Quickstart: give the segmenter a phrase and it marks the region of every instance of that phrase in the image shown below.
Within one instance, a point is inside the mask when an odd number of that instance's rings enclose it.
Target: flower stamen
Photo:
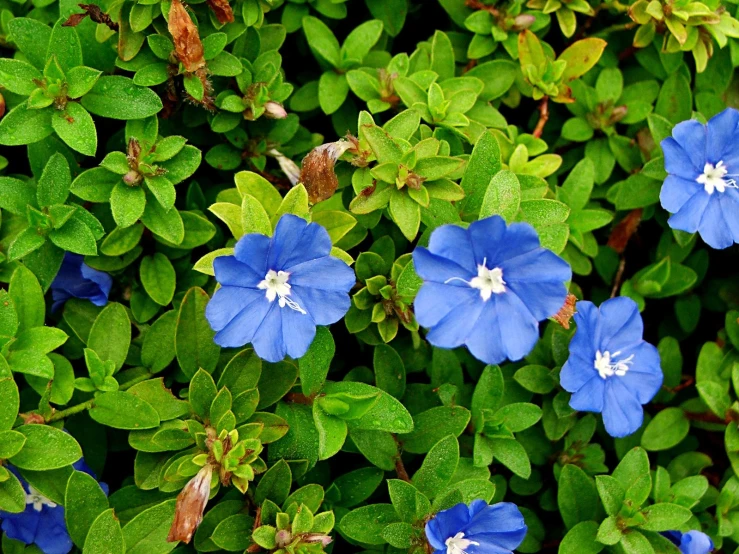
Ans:
[[[44,505],[51,507],[49,508],[54,508],[58,505],[52,501],[44,496],[37,490],[33,487],[29,485],[29,491],[26,495],[26,504],[32,504],[35,511],[39,512],[42,511]]]
[[[288,282],[290,273],[283,271],[277,272],[273,270],[269,270],[264,279],[258,284],[258,288],[266,291],[266,296],[269,302],[273,302],[276,298],[281,309],[286,306],[304,315],[308,313],[292,299],[288,297],[291,293],[291,287]]]
[[[696,178],[697,182],[703,184],[705,190],[710,196],[715,190],[723,194],[727,188],[738,188],[736,180],[732,178],[728,179],[725,177],[731,177],[734,175],[728,175],[728,169],[724,164],[723,159],[715,165],[707,162],[704,166],[703,173]]]
[[[488,301],[491,297],[493,293],[500,294],[506,291],[506,283],[503,279],[503,273],[501,268],[497,267],[490,269],[486,267],[486,257],[481,264],[477,266],[478,271],[478,275],[469,281],[467,281],[459,277],[453,277],[443,282],[446,284],[456,280],[462,281],[472,287],[480,290],[480,295],[484,301]]]
[[[598,349],[594,363],[594,368],[598,371],[601,378],[605,379],[614,375],[623,377],[630,368],[633,363],[633,354],[622,360],[616,360],[614,359],[622,353],[620,351],[613,353],[606,351],[602,353]]]
[[[468,547],[473,545],[478,546],[480,543],[464,538],[464,532],[459,532],[453,537],[448,538],[445,542],[447,549],[447,554],[468,554],[466,550]]]

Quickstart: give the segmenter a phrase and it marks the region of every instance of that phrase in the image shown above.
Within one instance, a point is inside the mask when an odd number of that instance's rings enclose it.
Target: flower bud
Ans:
[[[168,29],[172,36],[176,55],[188,73],[192,73],[206,66],[203,46],[199,36],[198,30],[186,9],[180,0],[173,0],[169,12]]]
[[[167,538],[168,542],[180,542],[189,543],[195,531],[201,522],[209,496],[212,474],[212,468],[211,464],[206,464],[187,484],[177,497],[174,519]]]
[[[265,111],[264,115],[268,118],[273,119],[282,119],[286,118],[288,114],[285,109],[279,102],[269,101],[264,104]]]
[[[273,156],[277,161],[281,169],[285,174],[293,186],[297,184],[300,180],[301,175],[301,171],[297,164],[291,159],[287,157],[277,150],[275,149],[270,149],[266,154]]]
[[[514,26],[516,30],[521,31],[526,29],[530,27],[535,21],[535,16],[528,14],[522,14],[515,17],[514,22]]]
[[[233,12],[228,0],[207,0],[208,5],[214,13],[221,24],[230,23],[234,23],[234,17]]]
[[[332,197],[338,186],[338,179],[334,171],[335,163],[352,145],[349,141],[340,140],[335,142],[323,144],[315,148],[303,159],[300,180],[307,190],[310,202],[314,204]]]
[[[302,535],[301,540],[302,542],[315,543],[320,543],[324,547],[329,545],[332,541],[332,536],[322,534],[314,533]]]

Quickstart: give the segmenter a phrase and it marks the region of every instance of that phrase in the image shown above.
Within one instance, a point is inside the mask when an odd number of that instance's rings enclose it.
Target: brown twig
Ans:
[[[610,297],[613,298],[617,295],[622,283],[626,263],[625,258],[621,256],[618,267],[617,272],[614,279]]]
[[[536,126],[533,132],[533,136],[537,138],[541,138],[545,126],[549,118],[549,111],[548,106],[549,98],[548,96],[544,96],[541,101],[539,106],[539,110],[540,116]]]
[[[395,469],[397,477],[402,480],[409,483],[412,482],[408,474],[401,457],[402,445],[395,435],[392,435],[395,442],[398,448],[398,454],[395,460]]]
[[[674,387],[667,387],[663,385],[662,389],[670,393],[677,393],[691,386],[695,383],[695,379],[691,376],[683,376],[681,380],[682,382],[678,385]]]

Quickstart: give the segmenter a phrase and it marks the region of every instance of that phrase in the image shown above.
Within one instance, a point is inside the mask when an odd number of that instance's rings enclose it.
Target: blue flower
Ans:
[[[661,533],[677,546],[682,554],[708,554],[713,551],[714,545],[709,536],[702,532],[693,530],[685,533],[677,531],[670,531]]]
[[[425,531],[428,541],[434,549],[434,554],[509,554],[522,543],[528,531],[523,516],[517,506],[511,503],[498,503],[490,506],[482,500],[475,500],[470,505],[458,504],[451,508],[438,513],[426,525]]]
[[[715,116],[704,125],[694,120],[684,121],[675,126],[672,135],[661,142],[665,161],[665,168],[669,175],[666,179],[660,193],[661,206],[673,214],[667,222],[672,228],[692,233],[697,231],[709,246],[719,249],[726,248],[739,241],[739,191],[736,180],[739,175],[739,111],[729,108]]]
[[[578,328],[569,346],[570,356],[560,372],[560,381],[563,388],[573,394],[569,405],[576,410],[602,413],[606,430],[612,437],[624,437],[634,432],[641,426],[643,419],[643,405],[649,402],[659,390],[663,379],[658,351],[655,347],[643,340],[643,322],[636,303],[628,297],[617,297],[606,301],[598,309],[592,302],[582,301],[576,304],[577,312],[574,317]]]
[[[107,303],[110,290],[113,282],[111,276],[106,273],[94,269],[83,263],[83,256],[67,252],[64,257],[62,265],[51,286],[53,302],[52,311],[56,311],[69,299],[73,297],[90,300],[95,306],[103,306]]]
[[[66,527],[64,512],[64,508],[44,496],[22,478],[14,468],[8,467],[17,476],[23,486],[26,493],[26,509],[20,513],[11,513],[0,511],[0,529],[11,539],[17,540],[27,545],[34,544],[45,554],[66,554],[71,551],[73,544]],[[73,465],[76,470],[85,472],[95,477],[92,471],[82,459]],[[107,496],[108,488],[105,483],[99,484]]]
[[[235,246],[235,255],[219,257],[214,261],[215,276],[221,287],[214,295],[206,308],[206,316],[212,328],[216,331],[215,342],[224,347],[239,347],[251,342],[257,355],[270,362],[280,361],[287,355],[295,359],[303,356],[315,337],[317,325],[328,325],[341,319],[349,309],[351,301],[347,294],[356,282],[353,270],[342,261],[329,255],[332,247],[327,230],[316,223],[309,224],[300,217],[288,214],[281,216],[272,238],[261,234],[248,234],[242,237]]]
[[[496,364],[506,359],[519,360],[531,352],[539,337],[539,322],[557,313],[565,301],[567,289],[564,283],[571,278],[571,270],[568,264],[552,252],[541,247],[536,231],[526,223],[513,223],[509,227],[501,217],[493,216],[473,223],[466,229],[453,225],[443,225],[432,232],[428,248],[418,247],[413,253],[414,268],[424,282],[414,302],[416,318],[419,324],[430,329],[426,338],[434,346],[450,349],[465,345],[475,357],[489,364]]]

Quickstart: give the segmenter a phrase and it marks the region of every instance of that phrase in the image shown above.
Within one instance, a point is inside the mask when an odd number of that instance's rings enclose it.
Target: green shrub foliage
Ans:
[[[739,25],[735,0],[231,0],[102,0],[96,5],[67,0],[0,0],[0,549],[6,554],[147,554],[225,552],[289,554],[458,554],[477,544],[452,533],[435,550],[425,526],[444,510],[474,501],[514,503],[525,521],[526,537],[514,548],[520,553],[705,554],[667,538],[666,531],[702,531],[721,553],[739,552],[739,261],[737,246],[717,250],[705,228],[682,230],[670,218],[669,179],[695,154],[706,193],[736,199],[720,221],[703,221],[739,232],[739,204],[729,160],[699,141],[676,158],[668,143],[676,124],[700,137],[707,120],[738,104]],[[418,294],[429,280],[419,258],[446,232],[471,233],[478,221],[537,234],[546,259],[528,268],[539,279],[555,262],[572,270],[554,301],[548,284],[519,290],[524,305],[541,296],[558,307],[540,316],[538,342],[494,361],[478,353],[470,336],[488,332],[479,348],[521,339],[514,309],[500,309],[495,321],[476,321],[454,345],[437,338]],[[611,298],[633,307],[632,321],[642,321],[656,384],[632,430],[614,434],[612,421],[573,398],[569,365],[577,354],[573,335],[588,332],[584,314]],[[263,261],[250,249],[235,277],[220,272],[251,236],[304,253],[315,247],[296,236],[281,239],[277,227],[302,221],[324,238],[323,261],[342,267],[315,277],[318,289],[349,280],[341,313],[324,321],[316,313],[340,301],[321,295],[309,305],[291,272],[269,274],[253,289],[282,316],[284,343],[308,335],[304,346],[273,355],[253,330],[239,345],[227,340],[213,313],[244,303],[240,330],[253,326],[253,309],[226,289]],[[487,266],[481,255],[477,271],[437,282],[449,292],[480,288],[480,306],[516,285],[507,271]],[[640,359],[602,351],[585,365],[597,381],[638,375]],[[488,235],[472,240],[476,248],[515,248],[517,238]],[[287,325],[301,316],[316,319],[309,332]],[[455,302],[441,294],[431,305]],[[446,256],[463,255],[450,243]]]

